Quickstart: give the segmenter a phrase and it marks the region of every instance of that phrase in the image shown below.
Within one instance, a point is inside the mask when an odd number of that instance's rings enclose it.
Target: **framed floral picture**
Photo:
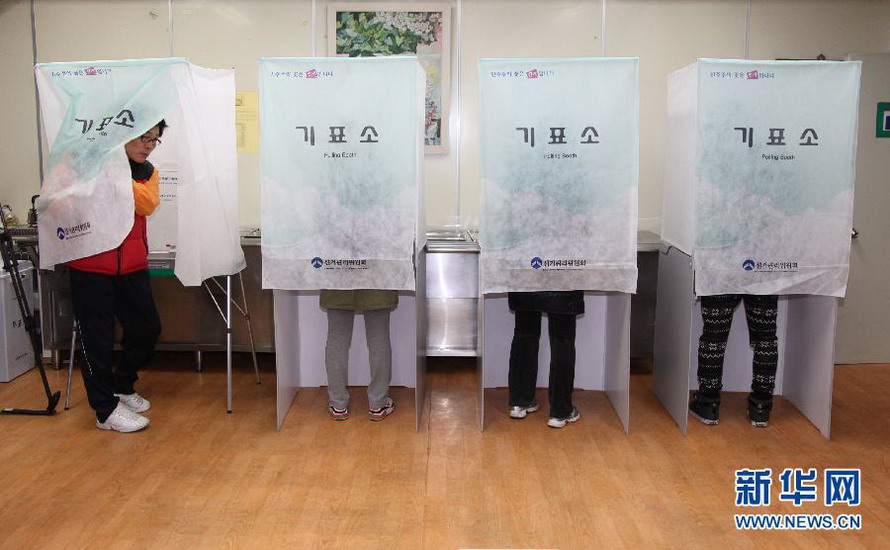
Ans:
[[[425,109],[425,147],[428,153],[446,153],[448,149],[448,115],[450,91],[450,5],[445,3],[417,4],[398,3],[353,2],[349,3],[332,3],[328,5],[328,54],[335,56],[361,57],[403,55],[416,55],[426,74]]]

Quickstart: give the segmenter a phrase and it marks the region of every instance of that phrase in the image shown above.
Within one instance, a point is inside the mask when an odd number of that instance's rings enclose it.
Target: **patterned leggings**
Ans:
[[[771,396],[774,390],[778,358],[778,345],[776,321],[777,315],[777,296],[737,295],[701,296],[701,308],[704,325],[698,351],[698,377],[700,390],[705,394],[717,395],[722,387],[722,378],[725,350],[732,323],[733,312],[741,300],[744,304],[750,341],[753,350],[753,376],[751,390],[762,397]]]

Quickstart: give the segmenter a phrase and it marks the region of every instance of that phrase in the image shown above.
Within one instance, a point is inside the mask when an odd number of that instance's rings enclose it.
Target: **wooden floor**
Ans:
[[[120,434],[97,431],[79,379],[75,380],[71,409],[50,417],[0,416],[0,548],[164,548],[429,549],[488,548],[805,548],[822,547],[887,548],[890,532],[890,365],[838,366],[835,378],[832,441],[825,440],[791,405],[779,399],[769,429],[751,429],[744,417],[744,395],[727,395],[717,428],[691,423],[689,436],[683,436],[653,395],[649,375],[632,375],[631,435],[625,435],[605,395],[599,392],[576,392],[582,420],[561,430],[547,428],[545,409],[519,422],[506,417],[506,390],[486,392],[486,431],[478,431],[475,363],[457,359],[431,359],[427,405],[419,434],[415,432],[413,390],[395,387],[396,413],[381,424],[365,420],[363,388],[353,388],[353,418],[338,424],[327,418],[325,389],[301,389],[280,433],[275,430],[275,385],[271,356],[263,356],[262,385],[255,385],[247,357],[237,357],[233,414],[226,414],[223,356],[205,355],[205,372],[195,373],[188,355],[160,354],[139,383],[139,391],[152,400],[151,427],[138,434]],[[783,468],[853,467],[862,469],[862,505],[855,508],[807,503],[799,508],[776,502],[778,479],[774,479],[772,507],[747,511],[735,507],[734,469],[772,467],[775,478]],[[778,513],[860,513],[864,522],[861,531],[738,532],[732,515],[746,511]],[[0,387],[1,407],[42,407],[39,379],[34,371]],[[64,389],[64,371],[49,370],[52,387]]]

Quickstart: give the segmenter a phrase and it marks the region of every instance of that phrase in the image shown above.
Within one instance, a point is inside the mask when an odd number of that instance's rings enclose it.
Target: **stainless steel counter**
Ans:
[[[478,356],[479,247],[477,230],[435,230],[427,233],[427,254],[428,356]],[[637,293],[631,296],[631,357],[651,357],[654,345],[655,303],[658,253],[661,238],[651,231],[639,231],[638,236],[638,263],[639,269]]]
[[[477,356],[478,338],[479,256],[480,249],[474,232],[467,231],[432,231],[427,233],[426,278],[426,293],[428,318],[427,337],[427,356]]]

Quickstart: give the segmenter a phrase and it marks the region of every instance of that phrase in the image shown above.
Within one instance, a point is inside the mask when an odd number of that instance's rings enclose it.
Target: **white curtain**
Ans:
[[[134,210],[130,170],[123,144],[155,126],[159,120],[168,118],[172,125],[163,138],[168,151],[161,154],[161,166],[173,156],[179,194],[185,197],[178,210],[176,274],[185,285],[198,285],[207,277],[236,273],[246,265],[238,242],[236,162],[234,140],[234,83],[231,71],[216,73],[189,64],[183,58],[72,62],[39,64],[35,67],[45,131],[50,154],[38,204],[41,268],[117,248],[132,227]]]
[[[414,290],[414,254],[418,231],[419,161],[422,146],[424,73],[414,57],[380,58],[268,58],[260,61],[262,168],[262,247],[264,288],[300,290],[368,288]]]
[[[860,62],[712,60],[699,60],[694,75],[697,82],[697,135],[688,150],[697,156],[694,201],[694,261],[696,294],[703,295],[731,293],[754,294],[810,294],[843,297],[848,275],[856,150],[860,69]]]
[[[634,58],[595,58],[587,59],[484,59],[479,62],[482,178],[481,263],[483,292],[558,290],[590,290],[635,292],[637,279],[636,245],[639,156],[638,60]]]
[[[179,163],[186,170],[178,185],[178,223],[176,265],[175,274],[185,285],[197,285],[210,276],[231,275],[240,272],[246,265],[240,242],[238,214],[238,175],[235,128],[235,78],[233,70],[216,70],[190,65],[188,74],[192,85],[183,89],[180,94],[180,103],[188,139],[188,150],[191,154],[191,162]]]

